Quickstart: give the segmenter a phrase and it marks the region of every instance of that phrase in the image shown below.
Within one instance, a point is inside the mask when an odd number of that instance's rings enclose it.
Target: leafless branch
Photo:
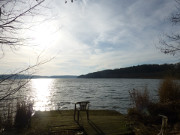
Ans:
[[[33,16],[38,15],[38,9],[36,12],[37,7],[38,7],[46,0],[38,0],[34,1],[28,0],[29,1],[15,0],[10,0],[6,1],[4,0],[0,0],[0,30],[1,34],[0,37],[0,41],[1,51],[4,56],[5,53],[3,48],[4,46],[8,47],[13,50],[14,48],[15,50],[16,46],[27,46],[26,42],[28,40],[19,35],[20,30],[25,29],[25,28],[21,26],[24,24],[24,20],[22,20],[23,18],[29,16],[27,15]],[[17,6],[19,6],[22,5],[24,6],[24,10],[18,9]]]
[[[172,33],[173,34],[168,35],[170,34],[165,34],[163,39],[161,38],[159,42],[161,46],[157,48],[160,49],[162,53],[173,55],[180,54],[180,34],[176,34]],[[176,25],[180,24],[180,0],[175,0],[177,4],[177,11],[173,14],[172,14],[170,18],[170,22],[175,25]]]

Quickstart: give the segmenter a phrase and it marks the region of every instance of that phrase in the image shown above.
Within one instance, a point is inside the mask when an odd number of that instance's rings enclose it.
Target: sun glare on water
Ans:
[[[52,108],[51,97],[51,88],[53,83],[53,79],[32,79],[32,86],[34,90],[34,97],[35,95],[34,101],[35,99],[34,106],[34,110],[44,111],[49,110],[50,110],[51,106]]]

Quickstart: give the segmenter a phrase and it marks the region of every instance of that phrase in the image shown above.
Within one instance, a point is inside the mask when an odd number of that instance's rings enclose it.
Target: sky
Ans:
[[[15,52],[7,49],[4,57],[0,59],[1,68],[0,69],[0,73],[11,73],[22,69],[39,61],[45,61],[54,58],[45,64],[38,67],[37,68],[36,74],[41,75],[80,75],[107,69],[113,69],[139,65],[144,64],[154,64],[175,63],[179,62],[179,58],[176,56],[162,54],[158,48],[159,44],[159,39],[164,38],[163,34],[175,32],[179,30],[169,22],[168,18],[176,9],[176,3],[172,0],[102,0],[77,0],[72,3],[68,0],[66,4],[64,0],[47,0],[44,4],[42,9],[39,9],[45,14],[41,16],[38,15],[32,18],[24,18],[25,21],[29,22],[29,20],[37,22],[30,30],[23,31],[21,35],[32,38],[31,45],[28,47],[19,47]],[[26,25],[31,25],[31,23]]]

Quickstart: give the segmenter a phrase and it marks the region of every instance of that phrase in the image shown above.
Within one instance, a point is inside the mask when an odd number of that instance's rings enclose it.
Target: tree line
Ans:
[[[165,64],[161,65],[155,64],[151,64],[141,65],[129,67],[117,69],[112,69],[95,72],[84,75],[79,76],[79,78],[163,78],[168,76],[178,78],[180,78],[180,63],[176,63],[178,64]]]

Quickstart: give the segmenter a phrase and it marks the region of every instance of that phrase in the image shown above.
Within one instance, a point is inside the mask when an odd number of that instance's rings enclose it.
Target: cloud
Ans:
[[[165,31],[169,32],[170,30],[169,24],[165,20],[174,10],[174,2],[167,0],[153,0],[149,1],[139,0],[130,0],[126,1],[122,0],[98,0],[100,1],[92,0],[78,0],[73,3],[69,2],[65,5],[64,1],[53,0],[49,6],[51,7],[51,13],[53,16],[53,20],[43,28],[47,33],[46,27],[50,27],[58,29],[53,35],[52,41],[46,49],[44,56],[47,58],[52,56],[56,56],[54,60],[41,67],[41,74],[55,75],[56,74],[78,74],[78,75],[105,69],[116,68],[148,63],[155,63],[159,64],[166,63],[177,62],[176,58],[161,53],[155,46],[158,42],[159,35]],[[21,59],[17,58],[19,63],[22,63],[28,59],[32,54],[26,49],[22,55],[25,56]],[[38,54],[37,48],[32,50]],[[8,61],[16,61],[14,60],[10,60],[10,56]],[[43,42],[47,42],[45,38]]]

